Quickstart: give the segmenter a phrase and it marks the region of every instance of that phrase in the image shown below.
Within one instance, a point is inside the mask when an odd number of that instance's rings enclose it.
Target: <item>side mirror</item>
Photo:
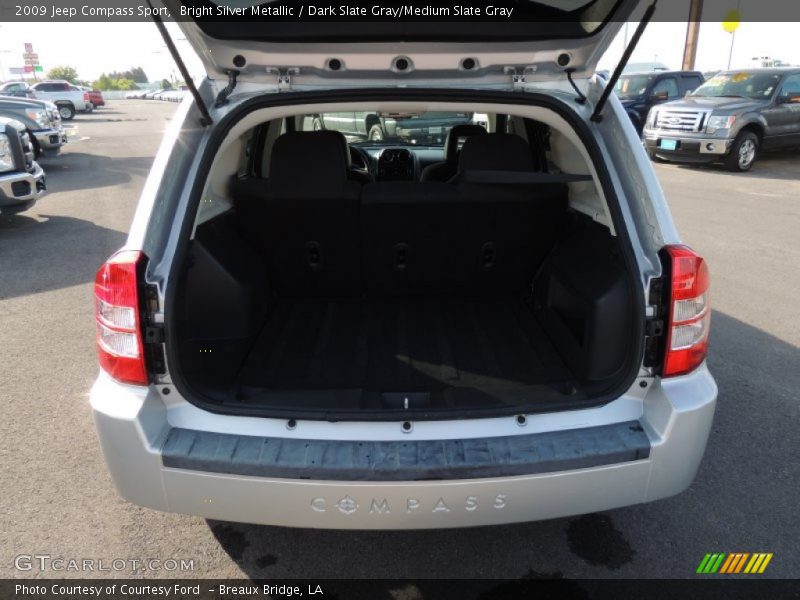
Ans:
[[[778,104],[800,104],[800,92],[793,92],[788,94],[782,95],[778,98]]]
[[[650,95],[650,99],[651,101],[660,102],[667,101],[669,97],[667,92],[665,91],[663,92],[657,92]]]

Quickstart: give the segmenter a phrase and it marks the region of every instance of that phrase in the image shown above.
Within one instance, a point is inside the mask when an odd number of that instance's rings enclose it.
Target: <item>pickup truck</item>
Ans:
[[[30,88],[26,82],[20,81],[11,81],[0,84],[0,96],[12,96],[24,98],[36,98],[34,91]]]
[[[23,211],[33,206],[45,190],[45,174],[41,167],[35,162],[33,145],[24,125],[18,121],[4,117],[0,117],[0,214],[6,215]]]
[[[97,108],[105,106],[105,100],[102,94],[102,90],[97,90],[90,87],[82,86],[78,86],[80,90],[89,93],[89,101],[93,108]]]
[[[48,100],[52,102],[56,105],[63,120],[70,120],[74,118],[77,111],[92,111],[92,106],[90,100],[89,93],[79,89],[67,81],[44,81],[36,84],[32,87],[38,99]]]
[[[313,118],[312,126],[313,130],[332,129],[348,135],[364,137],[371,141],[389,139],[423,145],[443,145],[449,129],[456,125],[472,123],[472,113],[430,112],[411,114],[356,112],[317,113]]]
[[[656,71],[652,72],[644,72],[626,73],[622,75],[615,86],[614,90],[631,120],[638,134],[641,135],[645,121],[650,109],[659,104],[682,98],[688,93],[694,90],[705,81],[702,73],[695,71]]]
[[[722,72],[711,78],[684,99],[666,103],[653,108],[648,115],[643,137],[646,150],[652,159],[689,163],[708,163],[721,160],[730,171],[749,171],[761,150],[799,147],[800,143],[800,68],[787,68],[753,69]]]
[[[63,145],[67,143],[67,136],[62,125],[61,117],[58,108],[52,102],[18,97],[0,97],[0,116],[17,120],[25,126],[31,138],[36,158],[42,155],[55,155],[59,154]]]

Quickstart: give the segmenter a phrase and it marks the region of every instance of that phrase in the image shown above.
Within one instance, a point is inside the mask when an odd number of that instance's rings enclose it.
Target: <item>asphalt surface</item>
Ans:
[[[705,552],[774,552],[767,574],[777,578],[800,576],[800,514],[798,510],[800,386],[800,269],[800,154],[766,155],[749,174],[730,174],[720,169],[656,166],[684,240],[708,259],[712,273],[714,314],[710,366],[720,386],[719,405],[706,455],[694,484],[684,494],[658,502],[580,517],[498,527],[418,532],[345,532],[302,530],[212,522],[199,518],[161,513],[133,506],[118,498],[102,460],[86,397],[97,371],[94,349],[92,283],[96,267],[123,242],[150,165],[175,106],[155,101],[117,101],[93,114],[76,117],[71,142],[61,156],[44,160],[50,191],[30,212],[0,219],[0,462],[3,466],[0,499],[0,577],[74,577],[93,573],[15,570],[14,558],[22,553],[81,559],[193,558],[193,572],[138,572],[138,576],[247,577],[444,577],[511,578],[542,575],[561,577],[691,577]],[[128,570],[103,574],[128,577]]]

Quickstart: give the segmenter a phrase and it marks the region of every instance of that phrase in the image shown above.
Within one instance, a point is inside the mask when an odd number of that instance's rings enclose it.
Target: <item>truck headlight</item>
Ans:
[[[714,133],[719,129],[730,129],[735,121],[736,117],[734,116],[711,116],[706,125],[706,132],[710,134]]]
[[[10,144],[7,135],[0,133],[0,172],[6,172],[14,169],[14,160]]]
[[[48,116],[47,111],[42,109],[43,110],[26,110],[26,115],[31,119],[37,123],[41,129],[48,129],[51,125],[50,120]]]

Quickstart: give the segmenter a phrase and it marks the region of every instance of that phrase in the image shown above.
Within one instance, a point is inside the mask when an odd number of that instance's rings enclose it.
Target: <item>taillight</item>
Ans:
[[[84,102],[89,102],[90,98],[90,97],[88,92],[84,92]]]
[[[144,358],[139,309],[137,272],[144,255],[138,251],[121,251],[113,256],[98,269],[95,281],[95,304],[96,336],[99,360],[102,369],[118,381],[126,383],[144,385],[148,383]]]
[[[709,273],[705,261],[687,246],[674,245],[665,247],[671,261],[671,282],[669,298],[669,319],[663,373],[664,377],[676,376],[691,372],[703,362],[707,354],[711,312],[709,301]]]

